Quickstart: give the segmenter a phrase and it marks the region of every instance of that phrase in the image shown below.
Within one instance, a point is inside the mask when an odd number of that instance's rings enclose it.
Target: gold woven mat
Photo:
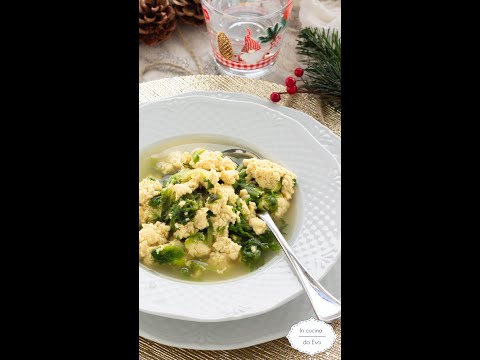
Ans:
[[[309,359],[336,360],[341,358],[341,322],[337,321],[331,324],[335,331],[337,338],[333,346],[327,351],[312,357],[293,349],[285,337],[262,344],[241,349],[225,351],[206,351],[182,349],[164,345],[139,337],[139,359],[146,360],[208,360],[212,359],[227,360],[266,360],[289,359]],[[159,99],[194,91],[224,91],[245,93],[268,99],[272,91],[285,91],[285,86],[260,80],[234,77],[211,75],[195,75],[191,76],[168,78],[139,84],[139,97],[140,103]],[[341,135],[341,114],[328,106],[322,106],[316,98],[309,94],[297,94],[293,96],[283,96],[279,104],[299,110],[311,116],[332,130],[337,135]]]
[[[278,360],[295,359],[302,360],[311,359],[334,360],[341,359],[341,327],[340,320],[331,324],[335,331],[337,338],[333,346],[325,352],[312,357],[306,354],[300,352],[292,348],[287,338],[283,338],[258,345],[240,349],[225,351],[210,351],[181,349],[160,344],[148,340],[139,336],[139,359],[146,360],[220,360]]]

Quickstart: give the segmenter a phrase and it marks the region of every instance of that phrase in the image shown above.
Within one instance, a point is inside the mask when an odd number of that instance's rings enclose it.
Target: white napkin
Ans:
[[[300,0],[299,18],[302,28],[307,27],[334,28],[338,30],[339,34],[341,34],[341,0]]]

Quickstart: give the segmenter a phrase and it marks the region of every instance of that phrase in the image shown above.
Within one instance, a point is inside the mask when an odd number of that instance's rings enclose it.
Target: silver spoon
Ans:
[[[309,298],[317,318],[326,322],[330,322],[341,317],[341,303],[332,295],[313,277],[296,256],[276,225],[268,212],[257,213],[258,217],[264,221],[275,236],[285,253],[290,263],[306,292]],[[226,156],[243,159],[256,157],[257,158],[262,158],[255,153],[242,149],[228,149],[221,152]]]

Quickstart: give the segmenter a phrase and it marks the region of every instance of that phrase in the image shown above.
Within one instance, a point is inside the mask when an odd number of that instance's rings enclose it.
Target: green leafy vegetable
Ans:
[[[167,223],[169,218],[168,216],[170,207],[175,201],[175,195],[172,189],[165,189],[158,195],[152,198],[148,203],[150,207],[157,210],[158,216],[157,220]]]
[[[206,238],[202,231],[200,231],[196,233],[191,235],[185,242],[189,241],[192,242],[198,241],[205,242],[206,240]]]
[[[204,180],[207,184],[206,189],[208,190],[214,187],[214,186],[210,180],[211,179],[204,179]]]
[[[207,245],[208,245],[207,241],[208,241],[204,233],[200,231],[192,235],[185,240],[185,245],[187,248],[192,245],[198,242],[201,242]]]
[[[240,219],[241,220],[229,225],[229,233],[231,234],[235,234],[239,236],[244,239],[248,239],[249,238],[254,237],[254,233],[252,229],[248,224],[243,214],[239,214]]]
[[[213,243],[213,225],[212,227],[211,223],[207,229],[207,232],[205,241],[208,246],[211,246]]]
[[[216,201],[221,198],[221,196],[217,194],[211,194],[207,199],[207,203],[212,203]]]
[[[241,189],[245,189],[254,201],[260,199],[260,197],[264,194],[264,190],[259,187],[252,182],[248,182],[243,179],[238,178],[240,179],[233,185],[235,190],[238,190],[238,193]]]
[[[194,217],[198,209],[204,206],[208,193],[202,189],[192,194],[183,195],[177,202],[175,199],[175,194],[173,190],[166,188],[159,195],[152,198],[149,202],[149,206],[157,210],[158,216],[155,220],[157,220],[169,224],[173,229],[175,224],[176,223],[185,224]],[[182,201],[186,202],[181,207],[180,204]]]
[[[229,234],[229,236],[232,240],[233,241],[238,244],[241,244],[242,242],[242,237],[239,236],[235,234]]]
[[[151,254],[155,261],[161,264],[167,264],[181,266],[185,265],[186,256],[185,252],[183,248],[177,245],[173,244],[167,244],[161,249],[159,248],[152,250]]]
[[[239,181],[243,181],[247,175],[246,169],[244,167],[243,163],[237,168],[237,172],[239,173]]]
[[[269,247],[267,243],[263,243],[260,239],[255,238],[251,238],[243,244],[242,243],[241,256],[242,262],[248,265],[251,271],[263,265],[265,261],[262,250],[267,250]]]
[[[198,260],[193,260],[189,261],[190,265],[189,264],[190,272],[190,276],[195,278],[199,278],[206,271],[208,267],[208,263],[203,262]]]
[[[268,244],[268,248],[273,251],[277,251],[282,248],[273,234],[269,229],[268,231],[267,231],[263,234],[257,237],[264,243]]]
[[[187,198],[191,198],[195,200],[198,203],[199,207],[199,208],[204,207],[207,201],[209,194],[204,188],[198,188],[194,193],[185,195],[184,197]]]
[[[223,235],[225,233],[226,227],[227,226],[222,226],[217,228],[217,232],[219,235]]]
[[[183,224],[183,225],[192,220],[196,213],[199,208],[199,203],[192,197],[184,196],[178,200],[180,201],[174,203],[170,208],[170,215],[169,213],[170,221],[170,227],[174,229],[175,223]],[[179,206],[182,201],[186,202],[183,206]]]
[[[243,178],[244,180],[247,174],[245,169],[244,169],[240,171],[239,174],[239,179],[243,180]]]
[[[241,252],[242,256],[242,261],[248,265],[251,271],[264,264],[264,252],[268,249],[275,251],[279,250],[280,246],[272,232],[268,230],[262,235],[255,234],[252,228],[248,224],[243,214],[240,214],[240,221],[229,225],[229,236],[233,241],[242,246]],[[257,246],[255,247],[253,251],[251,246]]]
[[[174,175],[171,176],[169,180],[169,183],[172,184],[177,184],[185,182],[189,179],[191,175],[193,170],[187,169],[188,170],[183,170]]]
[[[267,211],[273,213],[277,211],[278,209],[278,203],[277,198],[273,193],[270,193],[263,195],[261,200],[259,201],[257,205],[259,210],[262,211]]]
[[[184,276],[186,277],[190,277],[190,268],[185,266],[180,269],[180,273]]]
[[[280,180],[276,186],[272,191],[272,192],[277,193],[281,191],[282,187],[282,179],[280,179]]]
[[[195,165],[200,159],[200,155],[204,152],[205,152],[205,149],[199,149],[201,150],[197,150],[192,153],[192,160]]]

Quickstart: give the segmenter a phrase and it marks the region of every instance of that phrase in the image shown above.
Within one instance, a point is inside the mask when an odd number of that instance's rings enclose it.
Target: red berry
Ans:
[[[287,77],[285,80],[285,85],[288,87],[295,86],[296,84],[296,79],[292,77]]]
[[[302,77],[304,73],[304,70],[301,68],[296,68],[294,72],[295,76],[300,77]]]
[[[287,86],[287,92],[292,95],[295,94],[298,90],[297,86],[295,85],[291,86]]]
[[[281,97],[279,93],[277,92],[273,92],[270,96],[270,100],[273,102],[279,102],[281,99]]]

